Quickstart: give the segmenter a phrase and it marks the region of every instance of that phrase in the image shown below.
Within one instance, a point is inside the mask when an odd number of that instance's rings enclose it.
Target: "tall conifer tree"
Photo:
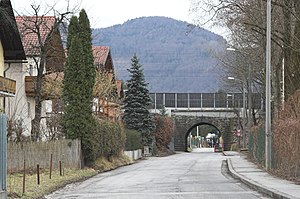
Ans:
[[[124,101],[124,114],[123,119],[125,124],[127,128],[136,130],[142,133],[142,136],[144,145],[151,145],[153,137],[152,134],[153,128],[153,124],[152,117],[148,109],[151,102],[151,100],[149,96],[148,83],[145,82],[142,65],[140,64],[138,59],[135,54],[131,60],[131,68],[127,70],[130,72],[130,78],[127,82],[128,90],[126,93]]]
[[[79,32],[79,36],[82,41],[83,49],[84,53],[82,57],[83,58],[85,63],[84,68],[85,74],[84,74],[86,78],[84,82],[85,83],[83,91],[87,101],[90,103],[90,107],[92,108],[92,103],[93,97],[92,95],[93,91],[93,87],[95,83],[96,70],[95,70],[93,54],[92,47],[92,32],[90,27],[90,23],[86,13],[84,9],[80,11],[79,18],[79,22],[78,20],[80,30]]]
[[[82,143],[82,149],[85,162],[88,163],[94,159],[92,151],[93,145],[92,141],[94,124],[94,120],[92,114],[92,103],[93,97],[92,93],[95,80],[95,72],[92,49],[92,41],[90,23],[84,10],[81,10],[79,17],[72,17],[69,27],[67,46],[68,50],[68,58],[65,66],[63,86],[63,98],[65,107],[64,110],[64,117],[63,124],[66,137],[72,139],[81,139]]]
[[[69,27],[68,26],[68,31],[67,46],[66,44],[67,50],[69,50],[73,37],[77,34],[78,34],[79,26],[78,17],[76,16],[72,16],[70,20]]]
[[[83,59],[81,57],[83,53],[83,48],[80,41],[78,35],[75,35],[72,40],[68,53],[68,58],[67,63],[64,70],[63,91],[63,98],[65,106],[64,109],[64,131],[67,138],[73,139],[82,138],[81,132],[84,125],[84,121],[82,117],[83,104],[82,102],[84,99],[81,93],[81,84],[83,77],[82,69],[83,69],[82,65],[84,65]],[[76,68],[76,70],[73,69]]]

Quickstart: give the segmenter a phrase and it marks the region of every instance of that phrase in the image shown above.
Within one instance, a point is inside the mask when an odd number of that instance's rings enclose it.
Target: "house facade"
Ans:
[[[117,100],[123,97],[122,81],[116,79],[114,71],[114,66],[109,46],[93,46],[94,65],[96,66],[96,73],[101,73],[108,77],[102,82],[98,82],[101,91],[103,92],[98,92],[94,101],[94,107],[93,105],[95,115],[107,117],[114,120],[120,119],[120,113],[121,115],[120,108],[121,110],[120,104]]]
[[[93,50],[94,64],[97,74],[101,73],[103,75],[100,82],[96,82],[96,87],[100,88],[102,94],[109,92],[109,87],[115,86],[116,90],[116,94],[118,99],[123,96],[123,89],[121,80],[115,80],[114,68],[113,61],[110,50],[109,46],[93,46],[92,49]],[[120,104],[114,102],[107,97],[109,96],[100,95],[96,95],[93,102],[93,110],[94,114],[98,116],[107,118],[108,117],[114,120],[120,118]],[[61,115],[63,112],[63,103],[59,96],[60,95],[54,95],[54,97],[46,102],[46,114],[49,116]],[[58,79],[60,83],[63,78],[63,73],[55,73],[50,75],[53,77],[50,79]]]
[[[65,59],[65,56],[60,34],[58,27],[55,27],[56,23],[56,18],[52,16],[45,16],[41,17],[37,16],[17,16],[16,19],[18,29],[21,35],[21,40],[24,47],[26,57],[29,62],[21,64],[21,66],[11,66],[6,72],[7,77],[15,79],[17,84],[15,96],[7,101],[5,108],[8,117],[14,125],[13,127],[21,131],[24,136],[30,136],[32,127],[32,121],[35,116],[35,107],[36,103],[35,99],[36,95],[36,82],[39,68],[43,66],[43,78],[48,74],[62,72]],[[42,105],[41,110],[42,117],[41,126],[41,130],[42,136],[47,135],[46,126],[46,117],[47,99],[51,99],[52,96],[48,95],[46,91],[42,96],[41,101]],[[41,62],[42,56],[41,50],[42,51],[46,52],[44,62]],[[39,36],[41,37],[41,41],[39,40]],[[40,34],[37,34],[37,29]]]
[[[8,78],[6,74],[8,69],[13,65],[20,66],[22,62],[26,59],[19,32],[17,28],[16,22],[10,0],[2,0],[0,3],[1,12],[0,10],[0,108],[4,112],[5,101],[7,97],[11,97],[15,96],[16,92],[16,81],[12,78]]]

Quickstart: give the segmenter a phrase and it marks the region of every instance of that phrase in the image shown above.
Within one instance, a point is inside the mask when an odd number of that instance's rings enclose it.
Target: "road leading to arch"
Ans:
[[[189,153],[180,153],[166,157],[152,157],[129,166],[122,167],[113,171],[100,174],[83,182],[72,184],[47,196],[47,199],[67,198],[78,199],[100,198],[123,199],[168,199],[175,198],[200,199],[204,198],[215,199],[248,199],[265,198],[256,192],[249,189],[237,181],[226,175],[222,175],[222,162],[225,158],[220,153],[202,152],[197,152]]]

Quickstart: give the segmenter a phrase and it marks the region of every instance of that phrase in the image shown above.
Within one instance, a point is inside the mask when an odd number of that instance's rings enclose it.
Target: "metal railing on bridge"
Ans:
[[[243,108],[243,93],[150,93],[150,97],[152,101],[151,109],[162,109],[163,107],[167,108],[171,108],[178,109],[176,108],[194,109],[217,108]],[[257,109],[262,109],[263,106],[262,101],[263,103],[262,97],[260,93],[252,93],[252,108]],[[246,97],[245,102],[245,108],[248,109],[248,97]]]

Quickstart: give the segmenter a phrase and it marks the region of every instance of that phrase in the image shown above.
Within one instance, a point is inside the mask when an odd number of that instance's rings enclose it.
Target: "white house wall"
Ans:
[[[34,98],[27,97],[25,91],[25,78],[28,74],[28,73],[25,69],[25,64],[17,63],[13,63],[9,66],[10,65],[6,64],[6,77],[13,79],[16,81],[16,92],[15,97],[7,98],[6,97],[5,107],[5,111],[9,119],[13,121],[17,121],[22,123],[22,127],[24,130],[24,135],[30,136],[31,126],[31,120],[33,119],[34,115]]]
[[[23,67],[22,71],[26,73],[25,77],[26,76],[37,76],[37,71],[36,64],[33,58],[28,58],[27,56],[27,59],[28,63],[24,64],[23,63]],[[39,58],[35,58],[38,62],[39,64]]]
[[[8,118],[22,123],[23,131],[24,136],[30,136],[31,128],[31,122],[35,115],[35,102],[33,97],[27,97],[25,90],[25,76],[37,76],[37,71],[35,66],[36,64],[32,58],[28,58],[28,63],[14,63],[10,64],[10,66],[6,63],[5,68],[7,69],[6,73],[6,77],[12,79],[16,80],[16,93],[15,97],[6,98],[5,106],[5,110],[8,116]],[[42,103],[42,116],[45,116],[45,103]]]
[[[51,107],[52,107],[52,103],[51,100],[44,100],[42,103],[42,112],[41,127],[40,129],[42,133],[42,138],[44,141],[49,134],[49,130],[47,126],[46,120],[49,115],[47,115],[47,110],[49,110],[50,104],[51,101]],[[52,108],[51,109],[52,112]]]

